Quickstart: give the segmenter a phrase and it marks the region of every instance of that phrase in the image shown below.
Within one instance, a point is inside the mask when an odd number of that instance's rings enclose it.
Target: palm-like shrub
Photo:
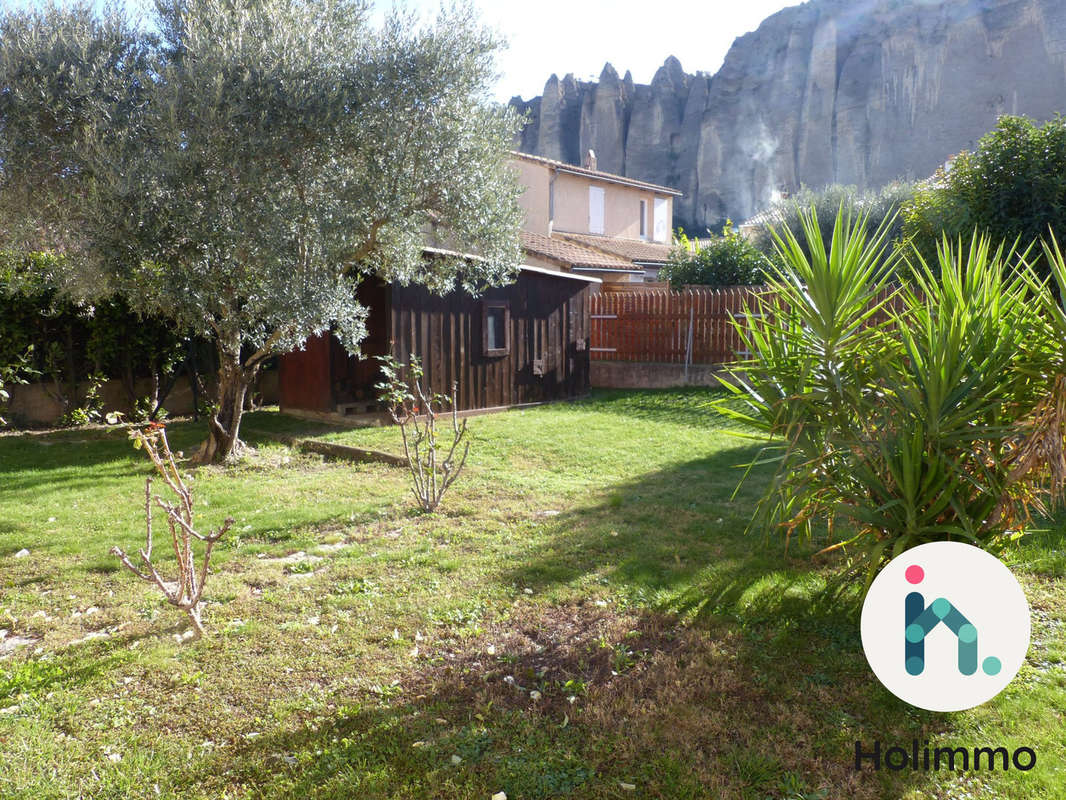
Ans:
[[[780,261],[765,292],[737,325],[751,359],[733,366],[731,388],[743,401],[722,407],[770,436],[769,455],[778,467],[755,520],[809,536],[815,519],[844,524],[847,534],[825,549],[849,547],[874,570],[882,560],[928,540],[955,539],[995,550],[1011,539],[1058,489],[1046,457],[1050,443],[1062,442],[1064,418],[1046,412],[1066,355],[1055,366],[1055,332],[1049,292],[1034,278],[1023,257],[976,236],[967,248],[942,242],[936,266],[915,257],[913,286],[894,288],[888,282],[894,266],[883,227],[868,233],[865,218],[838,214],[830,243],[823,240],[816,213],[802,215],[804,244],[788,229],[775,235]],[[1057,321],[1066,333],[1066,314]]]

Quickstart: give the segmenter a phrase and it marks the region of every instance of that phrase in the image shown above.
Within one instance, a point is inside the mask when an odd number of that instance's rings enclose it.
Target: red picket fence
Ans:
[[[677,292],[663,290],[599,293],[590,298],[590,355],[593,360],[635,361],[661,363],[717,364],[735,360],[741,344],[729,320],[743,313],[745,305],[754,306],[753,296],[765,287],[731,287],[721,288],[699,287]]]
[[[766,286],[721,287],[689,287],[680,292],[665,290],[612,291],[592,295],[590,306],[590,357],[594,360],[629,361],[658,363],[721,364],[748,356],[730,320],[745,313],[745,307],[756,308],[755,295],[768,291]],[[871,322],[883,321],[891,308],[899,309],[901,305],[894,286],[888,286],[874,298],[873,303],[888,301],[883,309],[872,317]]]

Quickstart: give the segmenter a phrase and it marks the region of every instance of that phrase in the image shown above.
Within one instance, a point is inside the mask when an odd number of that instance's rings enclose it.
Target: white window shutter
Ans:
[[[605,191],[602,187],[589,186],[589,232],[595,234],[605,234],[604,210],[605,200]]]
[[[664,198],[655,198],[654,205],[654,222],[653,231],[654,241],[659,242],[667,242],[669,234],[669,225],[667,217],[668,205],[668,200]]]

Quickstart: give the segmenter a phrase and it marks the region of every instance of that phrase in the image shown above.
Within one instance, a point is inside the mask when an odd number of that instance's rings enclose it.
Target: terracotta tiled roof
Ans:
[[[571,267],[633,270],[638,268],[632,261],[594,248],[585,246],[558,236],[550,237],[526,231],[521,231],[521,244],[529,252]]]
[[[771,206],[761,211],[741,223],[736,227],[741,228],[757,227],[772,224],[780,223],[782,219],[782,210],[774,206]]]
[[[635,262],[667,263],[671,248],[668,244],[587,234],[557,233],[559,237],[568,239],[577,243],[593,247]]]
[[[570,173],[578,174],[611,182],[624,184],[667,195],[680,196],[684,194],[676,189],[607,172],[589,169],[564,162],[539,156],[523,153],[516,151],[512,151],[513,156],[522,159],[542,163]]]

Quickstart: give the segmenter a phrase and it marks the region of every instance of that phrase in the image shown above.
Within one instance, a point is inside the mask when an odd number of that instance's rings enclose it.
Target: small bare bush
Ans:
[[[439,505],[444,495],[462,471],[469,451],[469,442],[466,438],[466,420],[458,417],[456,390],[458,386],[453,383],[451,395],[434,394],[431,388],[423,386],[424,371],[420,360],[412,354],[408,365],[406,381],[401,374],[402,367],[392,356],[380,357],[385,380],[378,385],[381,399],[388,407],[391,417],[400,427],[404,449],[413,483],[412,491],[422,509],[430,513]],[[451,443],[441,444],[438,432],[438,419],[447,412],[450,407],[451,432],[443,437]]]
[[[210,556],[214,545],[230,528],[234,520],[228,517],[219,529],[203,535],[195,529],[192,492],[180,475],[174,456],[169,446],[164,426],[155,422],[144,430],[134,430],[129,434],[136,448],[144,448],[160,477],[177,498],[177,504],[152,493],[152,477],[147,477],[145,488],[146,544],[139,552],[143,570],[133,563],[124,551],[117,546],[111,548],[111,553],[119,558],[126,567],[141,579],[154,584],[159,588],[169,603],[184,611],[191,621],[197,638],[203,635],[202,615],[202,596],[209,569]],[[177,562],[178,575],[175,581],[164,580],[153,562],[153,508],[162,509],[166,515],[172,545]],[[205,544],[199,570],[197,572],[193,543],[195,539]]]

